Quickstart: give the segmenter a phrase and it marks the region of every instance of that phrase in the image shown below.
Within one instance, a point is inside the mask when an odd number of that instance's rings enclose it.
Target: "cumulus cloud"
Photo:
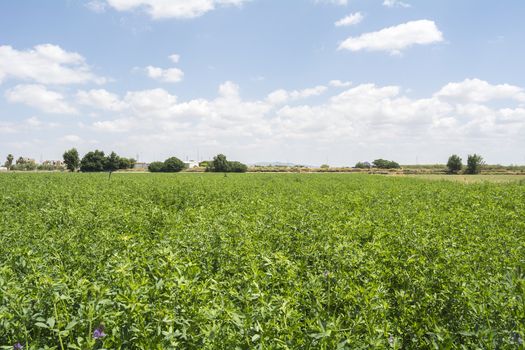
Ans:
[[[327,86],[319,85],[314,87],[300,90],[295,90],[289,91],[282,89],[276,90],[270,93],[267,97],[267,101],[273,104],[281,104],[287,102],[296,100],[310,98],[308,97],[318,96],[324,93],[327,89]]]
[[[154,19],[166,19],[171,18],[182,19],[195,18],[200,16],[219,7],[228,6],[240,6],[250,0],[106,0],[108,5],[118,11],[126,11],[137,10],[145,11],[148,15]]]
[[[77,113],[76,109],[67,103],[63,95],[57,92],[49,90],[44,85],[32,84],[25,85],[18,85],[13,88],[6,91],[5,96],[8,101],[12,103],[21,103],[38,109],[46,113],[57,114],[73,114]]]
[[[330,86],[338,88],[343,88],[350,87],[352,84],[352,82],[347,81],[347,82],[339,80],[331,80],[329,83]]]
[[[110,111],[120,111],[124,109],[127,105],[122,101],[121,101],[118,95],[111,93],[104,89],[93,89],[88,91],[78,91],[76,95],[77,102],[82,105],[88,106],[97,109],[105,110]]]
[[[157,88],[155,89],[145,90],[128,92],[125,97],[124,100],[131,113],[145,118],[149,117],[154,118],[169,118],[173,111],[172,108],[177,104],[177,97],[163,89]]]
[[[366,33],[356,37],[350,37],[342,42],[339,46],[339,50],[362,51],[360,50],[375,51],[388,51],[394,54],[400,53],[402,50],[415,45],[426,45],[443,41],[443,35],[434,22],[429,20],[417,20],[390,27],[374,32]]]
[[[180,55],[178,54],[173,54],[169,56],[169,59],[174,63],[178,63],[180,59]]]
[[[80,136],[73,134],[68,134],[70,135],[65,135],[60,139],[63,141],[74,143],[79,143],[83,141],[83,140]]]
[[[50,44],[36,45],[33,49],[21,51],[15,49],[9,45],[0,46],[0,83],[4,80],[10,78],[40,83],[41,84],[75,84],[93,83],[102,84],[107,80],[94,74],[86,63],[84,57],[77,53],[66,51],[59,46]]]
[[[120,115],[91,123],[94,131],[128,133],[127,139],[134,143],[141,138],[154,139],[156,144],[168,146],[175,138],[184,144],[196,144],[213,149],[219,147],[229,149],[251,149],[255,152],[266,149],[280,150],[286,145],[293,144],[302,149],[310,147],[317,149],[339,145],[353,145],[365,139],[368,148],[372,145],[383,145],[389,149],[391,144],[422,142],[435,146],[441,143],[451,144],[460,140],[478,139],[497,140],[506,137],[514,137],[525,131],[525,109],[519,106],[520,90],[504,88],[505,96],[514,96],[512,103],[497,109],[480,101],[489,101],[487,97],[479,98],[456,99],[456,95],[441,93],[450,90],[447,85],[425,98],[409,98],[400,86],[380,86],[373,84],[361,84],[353,87],[341,86],[348,84],[335,80],[343,90],[321,101],[309,102],[301,99],[325,93],[326,87],[322,86],[306,89],[290,90],[278,89],[263,99],[249,100],[242,97],[240,86],[229,80],[219,86],[216,98],[208,99],[199,98],[183,101],[163,89],[144,90],[127,93],[122,101],[127,105]],[[491,89],[507,85],[492,85],[487,83]],[[503,96],[499,91],[490,96]]]
[[[157,67],[152,66],[148,66],[146,69],[147,75],[151,78],[163,82],[172,83],[176,83],[182,81],[184,75],[183,71],[177,68],[169,68],[165,69]]]
[[[492,85],[485,81],[478,79],[467,79],[461,82],[449,83],[436,93],[436,97],[458,100],[465,102],[486,102],[491,100],[508,99],[525,102],[525,90],[520,87],[507,84]]]
[[[335,26],[339,27],[342,26],[347,26],[356,25],[360,23],[361,23],[364,18],[364,17],[360,12],[356,12],[349,15],[335,22]]]
[[[407,8],[411,7],[411,5],[407,3],[403,2],[399,0],[384,0],[383,5],[384,6],[392,8],[393,7],[402,7]]]

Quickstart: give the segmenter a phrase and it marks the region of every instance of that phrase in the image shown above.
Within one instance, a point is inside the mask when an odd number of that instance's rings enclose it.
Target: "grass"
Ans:
[[[525,330],[525,186],[515,183],[504,184],[482,183],[468,185],[445,181],[424,181],[406,177],[335,174],[306,175],[302,174],[114,174],[109,182],[107,174],[16,174],[0,174],[3,192],[0,196],[0,345],[9,350],[19,341],[27,349],[350,349],[376,348],[409,349],[514,349],[522,347]],[[103,324],[105,336],[97,340],[92,336]]]

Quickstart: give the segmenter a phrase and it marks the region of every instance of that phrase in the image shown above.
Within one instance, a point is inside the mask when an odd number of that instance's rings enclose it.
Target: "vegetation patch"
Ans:
[[[442,181],[422,181],[405,177],[334,174],[313,175],[293,174],[114,174],[111,178],[101,173],[0,173],[3,189],[0,199],[0,345],[7,349],[198,349],[514,349],[523,347],[525,328],[525,186],[518,184],[464,184]]]

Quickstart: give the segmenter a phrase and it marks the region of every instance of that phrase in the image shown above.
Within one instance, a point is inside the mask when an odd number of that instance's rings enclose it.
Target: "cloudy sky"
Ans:
[[[310,164],[353,165],[356,161],[389,158],[404,164],[445,162],[449,154],[481,153],[489,163],[525,163],[525,45],[525,3],[521,0],[492,1],[482,0],[55,0],[0,1],[0,158],[10,153],[41,159],[60,159],[65,148],[76,147],[83,153],[96,148],[147,161],[161,160],[169,156],[206,159],[220,152],[243,162],[278,161]]]

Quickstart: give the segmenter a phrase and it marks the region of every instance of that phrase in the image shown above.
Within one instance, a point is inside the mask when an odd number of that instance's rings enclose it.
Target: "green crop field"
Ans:
[[[18,342],[26,349],[476,349],[522,349],[525,336],[525,185],[519,182],[506,184],[490,183],[469,184],[398,177],[343,174],[114,174],[109,181],[107,174],[0,174],[0,345],[9,350]]]

